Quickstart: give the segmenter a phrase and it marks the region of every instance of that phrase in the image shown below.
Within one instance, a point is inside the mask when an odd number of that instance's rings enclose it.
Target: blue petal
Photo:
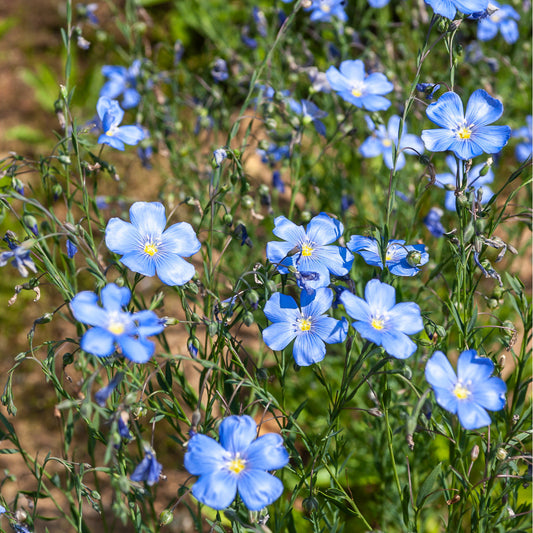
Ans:
[[[365,88],[365,92],[377,95],[382,95],[386,94],[390,92],[394,89],[394,85],[390,82],[384,74],[377,72],[369,75],[365,80],[364,84]]]
[[[511,131],[510,126],[485,126],[474,132],[471,137],[472,141],[477,144],[482,151],[489,154],[494,154],[499,152],[507,143],[510,137]]]
[[[463,427],[468,430],[472,430],[487,426],[491,424],[491,419],[485,409],[473,401],[464,400],[462,401],[458,401],[457,414],[460,422]]]
[[[105,242],[109,250],[115,253],[123,255],[141,247],[142,245],[140,233],[133,225],[118,218],[111,218],[107,224],[105,232]]]
[[[99,357],[106,357],[110,355],[115,351],[114,344],[115,338],[113,334],[106,329],[99,327],[95,327],[88,330],[82,337],[80,345],[85,352],[93,354]]]
[[[382,111],[386,110],[390,107],[391,103],[388,99],[382,96],[371,94],[367,94],[362,96],[362,106],[369,111],[375,112],[376,111]]]
[[[181,286],[188,282],[195,275],[195,267],[176,254],[163,252],[155,254],[155,264],[157,276],[165,284],[171,286]]]
[[[137,106],[141,100],[141,96],[137,90],[132,88],[127,88],[124,92],[123,96],[122,105],[123,109],[129,109]]]
[[[124,151],[125,147],[123,142],[120,140],[112,136],[108,135],[104,133],[104,134],[100,135],[97,142],[100,144],[105,144],[109,145],[114,148],[121,151]]]
[[[184,466],[190,474],[200,476],[205,475],[209,475],[223,468],[225,464],[225,458],[226,452],[223,447],[212,438],[202,434],[195,434],[189,441],[187,445],[187,451],[184,457]]]
[[[108,283],[101,291],[100,297],[104,308],[108,311],[112,311],[114,312],[121,311],[122,307],[126,306],[129,302],[131,298],[131,291],[126,287],[119,287],[113,283]]]
[[[323,287],[318,289],[311,294],[304,292],[301,295],[301,314],[306,317],[317,317],[323,314],[330,309],[333,301],[333,292],[328,288]]]
[[[500,31],[505,41],[509,44],[513,44],[518,40],[519,36],[519,32],[517,23],[511,19],[505,19],[500,24]]]
[[[258,438],[251,443],[246,454],[246,467],[255,470],[274,470],[282,468],[289,462],[289,455],[284,446],[282,437],[275,433],[268,433]]]
[[[479,20],[478,24],[477,35],[478,40],[482,41],[486,41],[490,40],[496,36],[498,32],[498,24],[494,23],[490,18]]]
[[[467,15],[484,11],[488,8],[489,0],[454,0],[455,5],[456,5],[458,10]]]
[[[424,329],[424,327],[419,306],[415,303],[411,302],[406,302],[395,305],[393,309],[389,311],[389,316],[387,322],[387,326],[394,330],[400,331],[408,335],[412,335],[418,333]]]
[[[453,414],[456,414],[457,412],[459,401],[457,397],[453,394],[452,390],[442,387],[437,386],[433,386],[436,402],[442,407]]]
[[[366,322],[358,321],[353,323],[352,326],[363,338],[370,341],[374,343],[378,346],[382,346],[383,332],[384,331],[375,329],[370,323],[370,320]]]
[[[130,477],[132,481],[140,482],[145,481],[150,486],[158,481],[162,470],[162,466],[156,459],[152,453],[148,452],[144,457]]]
[[[338,276],[344,276],[348,275],[352,266],[354,258],[353,256],[346,248],[332,245],[319,247],[314,254],[319,261],[323,263],[332,274]]]
[[[395,304],[395,289],[391,286],[381,282],[377,279],[373,279],[368,282],[365,288],[365,299],[370,307],[371,313],[379,313],[381,314],[393,308]]]
[[[149,277],[154,276],[156,271],[155,262],[152,256],[138,250],[134,250],[125,254],[120,260],[120,262],[133,271]]]
[[[433,129],[429,130],[422,130],[421,137],[427,151],[437,152],[449,150],[456,140],[455,134],[450,129]]]
[[[482,407],[489,410],[496,411],[503,409],[506,404],[505,394],[507,390],[506,383],[500,378],[496,377],[492,377],[481,383],[475,383],[471,388],[472,399]]]
[[[177,254],[183,257],[189,257],[197,253],[201,249],[201,244],[197,237],[195,232],[191,225],[185,222],[182,222],[174,224],[164,231],[162,235],[162,247],[166,251]]]
[[[435,13],[440,15],[451,20],[453,19],[455,15],[457,10],[454,3],[450,0],[425,0],[427,4],[429,4],[433,9]]]
[[[294,323],[286,322],[277,322],[264,329],[262,333],[265,344],[271,349],[277,351],[283,350],[295,337],[296,333]]]
[[[155,350],[155,344],[147,339],[140,337],[137,339],[127,335],[121,335],[116,339],[125,357],[135,363],[143,364],[150,360]]]
[[[257,426],[253,418],[247,415],[239,416],[233,415],[225,418],[221,423],[219,428],[220,442],[223,448],[233,453],[239,453],[244,454],[247,449],[257,436]]]
[[[119,96],[123,92],[125,85],[124,80],[117,77],[114,77],[104,84],[100,91],[99,96],[102,97],[106,97],[110,99],[113,99]]]
[[[161,236],[166,226],[166,218],[164,206],[158,202],[135,202],[130,208],[129,214],[131,223],[137,228],[142,236],[149,236],[153,238]]]
[[[138,126],[132,125],[119,127],[114,135],[116,138],[129,145],[135,145],[139,143],[144,137],[144,132],[142,128]]]
[[[261,470],[245,470],[240,475],[237,483],[239,494],[247,508],[252,511],[258,511],[269,505],[281,496],[283,489],[283,484],[279,479]]]
[[[297,335],[293,349],[293,354],[296,364],[300,366],[307,366],[319,362],[325,357],[326,349],[324,342],[320,337],[311,330]]]
[[[341,321],[331,317],[323,316],[318,319],[313,325],[312,330],[325,342],[329,344],[342,343],[346,339],[348,328],[348,321],[343,317]]]
[[[216,510],[221,510],[227,508],[235,498],[237,491],[237,480],[236,475],[226,469],[222,469],[210,475],[202,475],[192,487],[192,493],[195,498],[202,503]]]
[[[341,222],[328,216],[326,213],[321,213],[314,217],[309,223],[306,228],[307,238],[312,242],[318,245],[327,245],[337,240],[342,234],[343,230],[343,226]]]
[[[94,292],[88,291],[82,291],[75,296],[70,303],[71,310],[75,318],[80,322],[94,326],[106,327],[109,321],[107,312],[98,305],[97,306],[98,297]]]
[[[359,60],[346,60],[341,63],[340,67],[340,71],[342,75],[352,83],[347,87],[350,91],[354,82],[362,82],[365,78],[365,67],[363,61]]]
[[[278,265],[285,259],[288,258],[289,253],[295,248],[295,244],[291,242],[271,241],[267,243],[266,250],[266,254],[267,258],[271,263],[275,264],[282,273],[287,273],[287,269]],[[292,263],[292,260],[289,261]]]
[[[457,374],[459,381],[464,383],[468,381],[479,382],[483,382],[490,377],[494,369],[494,364],[490,358],[484,357],[478,357],[475,350],[466,350],[461,353],[457,362]]]
[[[350,93],[352,85],[348,79],[340,73],[338,69],[331,65],[326,72],[326,77],[332,89],[337,92],[340,91],[345,91]]]
[[[297,225],[290,221],[285,216],[281,216],[274,219],[275,226],[273,230],[274,235],[290,243],[294,246],[306,241],[306,235],[303,227]]]
[[[457,382],[457,377],[448,359],[443,352],[437,350],[428,361],[426,365],[425,374],[426,381],[434,388],[441,388],[452,391]]]
[[[475,126],[475,127],[484,126],[493,122],[494,122],[500,118],[503,112],[503,104],[498,100],[490,96],[487,92],[482,89],[478,89],[472,93],[469,99],[465,115],[466,122],[470,127]]]
[[[464,118],[463,105],[461,99],[456,93],[449,91],[441,96],[438,101],[429,105],[426,109],[426,113],[429,119],[440,127],[450,130],[462,125]]]
[[[381,343],[386,352],[393,357],[400,359],[405,359],[411,356],[416,351],[417,345],[408,336],[401,332],[393,330],[389,331],[383,330],[382,332]]]
[[[359,148],[359,152],[363,157],[368,158],[376,157],[382,154],[383,150],[383,146],[382,141],[373,136],[370,136],[363,142]]]
[[[300,315],[300,311],[296,302],[292,297],[281,293],[274,293],[266,303],[263,310],[266,317],[272,322],[283,322],[294,323]]]
[[[157,315],[153,311],[149,310],[143,310],[133,314],[132,318],[139,324],[137,329],[140,336],[145,337],[158,334],[162,332],[165,328],[165,323],[164,319],[159,319]]]
[[[370,323],[371,319],[371,312],[368,303],[363,299],[356,296],[347,290],[346,290],[341,293],[339,300],[344,306],[349,316],[358,321]]]

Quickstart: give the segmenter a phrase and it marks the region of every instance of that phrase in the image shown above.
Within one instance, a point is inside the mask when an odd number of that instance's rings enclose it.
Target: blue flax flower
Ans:
[[[349,273],[353,260],[353,256],[346,248],[332,245],[332,243],[341,237],[344,229],[341,222],[330,217],[326,213],[321,213],[312,219],[305,230],[302,226],[298,226],[283,216],[276,217],[273,234],[286,242],[272,241],[267,244],[266,253],[268,260],[276,265],[279,271],[284,274],[289,272],[288,267],[294,267],[300,274],[314,273],[318,275],[316,280],[309,282],[311,288],[316,288],[329,285],[330,279],[330,273],[336,276],[344,276]],[[294,251],[293,255],[289,254]]]
[[[326,350],[325,343],[332,344],[343,342],[347,334],[348,325],[346,319],[337,320],[324,314],[330,309],[333,301],[333,292],[328,288],[320,288],[310,294],[302,290],[301,297],[301,310],[295,300],[290,296],[279,293],[273,294],[265,305],[264,310],[265,316],[273,323],[263,330],[263,341],[273,350],[282,350],[294,340],[293,355],[296,363],[300,366],[308,366],[322,360],[325,356]]]
[[[513,132],[513,137],[515,137],[523,140],[524,142],[519,143],[516,147],[515,152],[516,157],[519,162],[523,162],[530,158],[532,154],[533,146],[533,137],[532,118],[532,114],[526,117],[527,126],[524,126],[518,129]]]
[[[304,99],[299,101],[290,98],[288,101],[290,107],[292,111],[301,117],[304,124],[312,123],[319,134],[325,137],[326,133],[326,127],[320,119],[326,117],[328,113],[319,109],[313,102]]]
[[[505,41],[509,44],[515,43],[519,37],[518,25],[516,21],[520,20],[520,16],[516,10],[510,5],[500,5],[495,0],[491,0],[489,7],[491,14],[480,19],[478,23],[477,38],[482,41],[488,41],[495,37],[499,31],[502,35]]]
[[[105,386],[97,391],[94,395],[95,402],[101,407],[105,406],[106,401],[123,379],[124,373],[122,372],[117,372],[110,381],[107,386]]]
[[[148,448],[144,449],[145,456],[135,469],[129,478],[133,481],[139,482],[144,481],[150,486],[158,482],[162,471],[162,465],[157,461],[154,452]]]
[[[427,4],[431,6],[436,14],[440,15],[451,20],[454,18],[458,10],[467,15],[484,11],[488,6],[489,0],[425,0]]]
[[[432,207],[424,218],[423,222],[432,235],[438,238],[442,237],[446,231],[441,221],[443,213],[442,209],[436,207]]]
[[[367,283],[365,290],[365,301],[346,290],[341,295],[339,299],[344,306],[349,316],[356,320],[352,325],[363,338],[383,347],[388,354],[399,359],[409,358],[416,350],[418,346],[407,336],[419,333],[424,328],[419,306],[412,302],[396,303],[395,289],[391,286],[374,279]]]
[[[368,0],[369,5],[374,8],[381,8],[388,4],[390,0]]]
[[[17,268],[21,276],[26,277],[29,275],[28,269],[35,273],[37,272],[36,266],[30,256],[30,246],[35,241],[31,240],[25,241],[19,245],[15,244],[7,235],[3,238],[7,243],[11,251],[5,251],[0,253],[0,267],[5,266],[11,258],[11,264]]]
[[[194,266],[183,259],[193,255],[198,252],[201,246],[191,225],[185,222],[176,223],[165,230],[166,223],[165,208],[160,202],[135,202],[130,209],[130,224],[118,218],[111,218],[106,226],[105,241],[107,246],[113,253],[122,254],[120,261],[131,270],[146,276],[152,276],[156,274],[163,283],[173,286],[186,284],[194,275],[195,271]]]
[[[198,501],[217,510],[225,509],[232,503],[238,492],[246,507],[252,511],[258,511],[274,502],[283,493],[283,483],[267,471],[283,468],[288,462],[289,456],[283,445],[283,437],[274,433],[269,433],[257,438],[257,425],[250,416],[229,416],[222,421],[219,428],[220,442],[198,432],[188,441],[184,464],[189,473],[199,477],[192,489],[192,493]]]
[[[413,245],[405,245],[405,240],[390,240],[387,245],[385,261],[385,265],[393,275],[402,276],[414,276],[420,271],[419,267],[427,263],[429,259],[429,255],[425,250],[425,245],[421,244]],[[361,255],[367,264],[383,269],[383,264],[377,240],[371,237],[353,235],[346,246],[353,252]]]
[[[215,61],[211,71],[211,75],[216,82],[222,82],[227,80],[229,76],[228,70],[227,68],[227,64],[225,60],[218,57]]]
[[[506,386],[505,382],[498,377],[491,377],[494,369],[494,363],[487,357],[478,357],[475,350],[467,350],[460,354],[457,364],[457,376],[445,354],[440,351],[435,352],[426,364],[425,377],[429,384],[433,387],[437,403],[445,409],[457,415],[462,426],[469,430],[477,429],[491,424],[491,419],[486,410],[497,411],[503,409],[506,402],[505,398]]]
[[[402,169],[405,165],[405,157],[404,153],[422,154],[424,150],[424,145],[418,136],[407,133],[407,128],[405,123],[401,140],[398,144],[399,128],[401,119],[398,115],[394,115],[389,120],[387,127],[380,125],[376,127],[370,118],[367,122],[373,134],[365,140],[360,147],[359,151],[363,157],[368,158],[374,157],[381,155],[386,166],[390,169],[394,169],[393,152],[393,146],[400,151],[397,156],[396,165],[396,170]]]
[[[488,126],[493,122],[499,119],[503,112],[503,106],[500,101],[492,97],[482,89],[478,89],[470,96],[465,113],[461,99],[456,93],[450,91],[442,95],[436,102],[429,105],[426,110],[427,115],[430,120],[443,129],[422,130],[422,139],[428,151],[437,152],[449,150],[453,151],[458,158],[465,160],[471,159],[483,153],[493,154],[499,152],[508,141],[511,131],[509,126]]]
[[[120,347],[125,357],[136,363],[145,363],[152,357],[156,345],[146,337],[158,334],[165,328],[165,322],[157,317],[153,311],[145,310],[134,313],[123,311],[123,307],[127,306],[131,298],[131,291],[126,287],[119,287],[111,282],[102,289],[101,294],[102,308],[97,304],[98,296],[92,291],[82,291],[73,298],[70,304],[70,308],[77,321],[93,326],[85,332],[80,343],[82,350],[100,357],[107,357],[115,351],[115,343]]]
[[[347,16],[344,9],[345,0],[314,0],[311,6],[305,9],[310,12],[311,10],[310,21],[315,22],[330,22],[332,17],[336,17],[342,22],[347,22]]]
[[[447,156],[446,161],[451,173],[440,173],[435,176],[435,182],[439,187],[447,189],[445,199],[445,206],[447,210],[456,211],[455,194],[455,190],[457,183],[457,160],[452,156]],[[467,188],[471,188],[475,191],[482,189],[481,203],[484,204],[488,202],[493,195],[493,191],[486,185],[492,183],[494,179],[492,168],[489,168],[485,175],[481,175],[481,171],[485,166],[484,162],[472,167],[469,171],[467,177]],[[459,164],[459,187],[463,182],[463,165]]]
[[[360,60],[346,60],[341,63],[340,70],[331,65],[325,73],[332,89],[338,93],[341,98],[354,105],[372,111],[380,111],[388,109],[390,105],[390,101],[382,95],[387,94],[392,91],[394,87],[384,74],[375,72],[366,77],[364,63]]]
[[[103,144],[107,144],[118,150],[124,150],[126,144],[131,145],[135,145],[141,141],[144,137],[144,130],[139,126],[133,125],[119,126],[125,113],[116,100],[112,100],[106,97],[100,97],[97,103],[97,111],[104,133],[99,136],[98,143]]]
[[[141,97],[136,88],[137,84],[137,80],[140,74],[141,61],[135,60],[129,68],[121,66],[111,66],[107,65],[102,67],[102,73],[108,80],[101,89],[99,96],[111,99],[116,99],[122,94],[122,108],[127,109],[135,107],[139,104]]]

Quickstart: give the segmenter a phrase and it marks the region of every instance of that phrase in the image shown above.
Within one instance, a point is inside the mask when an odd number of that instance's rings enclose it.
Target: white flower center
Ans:
[[[458,381],[455,386],[453,392],[454,395],[460,400],[464,400],[468,398],[471,394],[471,392],[467,386],[463,385],[463,383],[459,381]]]
[[[233,457],[227,462],[226,466],[229,470],[235,474],[240,474],[245,468],[246,462],[247,461],[240,457],[240,452],[237,452],[234,457]]]

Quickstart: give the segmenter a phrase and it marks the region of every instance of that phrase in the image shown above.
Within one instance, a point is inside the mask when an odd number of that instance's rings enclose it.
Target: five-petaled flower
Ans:
[[[308,366],[318,362],[324,358],[326,351],[325,343],[331,344],[344,342],[347,334],[348,326],[346,319],[338,320],[324,314],[330,309],[333,301],[333,292],[328,288],[322,287],[310,294],[305,291],[301,292],[301,308],[299,308],[295,300],[290,296],[279,293],[273,294],[265,305],[264,310],[265,316],[273,323],[263,330],[263,341],[273,350],[282,350],[294,340],[293,354],[296,364],[300,366]]]
[[[291,98],[288,101],[290,107],[293,112],[301,117],[303,124],[312,123],[319,134],[325,137],[326,133],[326,129],[324,123],[319,119],[326,117],[328,113],[320,109],[311,101],[303,99],[299,101]]]
[[[168,285],[183,285],[193,277],[195,272],[194,266],[183,259],[193,255],[198,252],[201,246],[191,225],[185,222],[176,223],[165,230],[166,223],[165,208],[160,202],[135,202],[129,210],[131,223],[126,222],[118,218],[111,218],[106,226],[105,239],[106,245],[111,251],[122,255],[120,261],[131,270],[147,276],[157,275],[162,282]]]
[[[463,13],[469,15],[475,13],[481,12],[487,9],[490,0],[425,0],[433,9],[435,13],[451,20],[453,20],[458,10]]]
[[[390,240],[387,244],[385,255],[385,265],[393,275],[402,276],[414,276],[420,271],[419,267],[427,263],[429,259],[429,255],[425,250],[425,245],[421,244],[411,245],[405,245],[405,240]],[[383,269],[383,264],[381,255],[377,240],[375,238],[356,235],[353,235],[347,245],[351,251],[360,255],[364,259],[367,264]]]
[[[456,211],[456,196],[455,191],[458,183],[459,189],[464,185],[463,172],[463,166],[462,162],[457,166],[457,160],[451,155],[446,157],[446,162],[452,173],[440,173],[435,175],[435,182],[437,186],[447,189],[445,199],[445,206],[447,210]],[[481,203],[486,204],[494,194],[487,184],[492,183],[494,179],[494,175],[492,168],[488,168],[482,176],[481,172],[486,167],[484,162],[474,166],[468,171],[466,183],[466,188],[472,188],[475,192],[482,188]]]
[[[478,357],[475,350],[466,350],[460,354],[457,364],[457,376],[445,354],[440,351],[435,352],[427,363],[425,373],[426,380],[433,388],[436,400],[439,405],[452,413],[457,415],[462,426],[469,430],[477,429],[491,424],[491,419],[486,410],[496,411],[504,409],[506,401],[505,397],[506,385],[501,378],[493,376],[494,364],[488,357]]]
[[[136,88],[137,84],[137,80],[140,74],[141,61],[135,60],[129,68],[121,66],[114,66],[106,65],[102,67],[102,73],[108,80],[103,86],[100,92],[99,96],[114,99],[122,95],[122,108],[127,109],[135,107],[139,104],[141,97]]]
[[[217,510],[222,510],[230,505],[238,492],[246,507],[252,511],[258,511],[274,502],[283,492],[283,483],[267,471],[281,469],[288,463],[289,457],[280,434],[269,433],[257,438],[257,425],[250,416],[229,416],[222,421],[219,429],[220,443],[205,435],[197,433],[187,442],[187,451],[184,458],[184,464],[189,473],[199,477],[192,489],[193,496],[202,503]]]
[[[470,95],[465,114],[461,98],[455,93],[450,91],[442,95],[436,102],[429,105],[426,110],[426,114],[431,121],[438,125],[442,129],[423,130],[421,136],[427,150],[436,152],[452,150],[459,159],[468,160],[483,153],[493,154],[499,152],[507,142],[511,133],[510,126],[492,126],[488,125],[500,118],[503,112],[503,106],[500,101],[492,97],[482,89],[478,89]]]
[[[340,70],[331,65],[325,73],[332,89],[338,93],[340,97],[358,107],[364,108],[370,111],[379,111],[388,109],[390,105],[390,101],[382,95],[387,94],[392,91],[394,87],[384,74],[376,72],[366,76],[364,63],[360,60],[346,60],[341,63]]]
[[[347,22],[347,15],[345,11],[345,0],[314,0],[311,6],[305,9],[310,12],[311,10],[310,21],[315,22],[330,22],[332,17],[337,17],[342,22]]]
[[[102,125],[103,132],[98,139],[98,144],[107,144],[118,150],[125,150],[125,144],[131,145],[135,145],[144,139],[144,131],[140,126],[134,125],[119,126],[123,118],[124,114],[123,109],[119,106],[118,101],[105,97],[100,97],[97,103],[97,113]]]
[[[332,245],[330,244],[342,236],[344,227],[341,222],[328,216],[323,212],[311,219],[305,230],[302,226],[298,226],[283,216],[277,217],[274,222],[275,226],[273,234],[287,242],[273,241],[267,243],[266,254],[269,261],[275,264],[280,272],[285,274],[289,272],[288,267],[293,267],[301,274],[315,274],[312,281],[307,282],[308,286],[313,289],[329,285],[330,281],[330,273],[336,276],[344,276],[348,274],[353,262],[353,256],[346,248]]]
[[[520,16],[516,10],[510,5],[500,5],[495,0],[491,0],[489,7],[490,12],[487,16],[481,17],[478,23],[477,38],[482,41],[488,41],[495,37],[499,30],[507,44],[514,44],[519,38],[519,32],[518,25],[516,21],[520,20]]]
[[[359,151],[363,157],[370,158],[382,155],[384,163],[390,169],[401,170],[405,164],[405,152],[420,155],[424,152],[424,145],[418,136],[407,133],[407,126],[404,125],[401,139],[398,144],[400,122],[401,120],[398,115],[393,115],[389,120],[387,127],[380,125],[376,126],[369,117],[367,122],[373,134],[365,140],[360,147]],[[395,166],[393,158],[393,146],[398,150]]]
[[[347,290],[343,291],[339,299],[344,306],[349,316],[356,320],[352,325],[363,338],[383,347],[388,354],[399,359],[409,358],[416,350],[417,346],[408,336],[418,333],[424,328],[419,306],[412,302],[396,303],[395,289],[391,286],[374,279],[368,282],[365,288],[365,301]]]
[[[146,447],[144,450],[144,457],[134,470],[130,477],[131,480],[138,482],[145,481],[150,486],[158,482],[162,471],[162,465],[157,461],[154,453],[150,448]]]
[[[97,304],[98,298],[96,293],[89,291],[82,291],[75,296],[70,303],[70,308],[76,320],[94,327],[87,330],[81,340],[80,345],[83,350],[99,357],[107,357],[115,351],[115,343],[120,347],[124,356],[136,363],[145,363],[152,357],[156,345],[146,337],[161,333],[165,326],[165,321],[158,318],[154,311],[146,310],[133,313],[123,311],[123,307],[127,306],[131,298],[131,291],[126,287],[119,287],[111,282],[102,289],[101,294],[102,308]]]

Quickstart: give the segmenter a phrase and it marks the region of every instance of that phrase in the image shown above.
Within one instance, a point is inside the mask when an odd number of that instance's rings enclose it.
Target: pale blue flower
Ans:
[[[289,455],[284,447],[282,437],[274,433],[268,433],[257,438],[257,425],[249,415],[227,417],[219,425],[220,442],[200,433],[194,434],[187,444],[187,451],[184,458],[184,464],[189,473],[199,477],[192,489],[192,493],[198,501],[217,510],[225,509],[232,503],[238,493],[247,508],[251,511],[259,511],[279,498],[283,491],[283,483],[267,471],[283,468],[288,463]]]
[[[140,74],[140,70],[141,64],[140,60],[135,60],[129,68],[121,66],[111,66],[107,65],[102,68],[102,73],[108,80],[101,89],[99,96],[111,99],[116,99],[122,95],[122,108],[127,109],[135,107],[139,104],[141,97],[136,88],[137,84],[137,80]]]
[[[342,22],[347,22],[347,16],[344,9],[345,4],[345,0],[313,0],[312,5],[305,10],[310,12],[311,10],[310,21],[315,22],[330,22],[332,17],[336,17]]]
[[[111,282],[102,289],[101,294],[102,308],[97,303],[99,295],[90,291],[82,291],[75,296],[70,303],[70,308],[76,320],[94,327],[87,330],[81,339],[80,346],[86,352],[101,357],[108,357],[116,350],[115,345],[120,347],[124,356],[136,363],[145,363],[152,357],[156,345],[146,337],[158,334],[165,328],[165,321],[158,318],[153,311],[145,310],[132,313],[122,309],[128,305],[131,298],[131,291],[126,287],[119,287]]]
[[[467,350],[460,354],[457,364],[457,376],[445,354],[440,351],[435,352],[426,365],[425,376],[429,384],[433,387],[436,400],[439,405],[453,414],[457,414],[461,424],[465,429],[474,430],[491,424],[491,419],[486,410],[497,411],[503,409],[506,403],[505,395],[507,388],[505,383],[500,377],[491,377],[494,370],[494,363],[488,357],[478,357],[475,350]]]
[[[158,482],[162,471],[162,465],[157,461],[154,452],[148,448],[145,448],[144,452],[145,454],[142,460],[131,475],[130,480],[138,482],[145,481],[150,486]]]
[[[421,244],[411,245],[405,245],[405,240],[390,240],[387,244],[385,255],[385,265],[393,275],[402,276],[415,276],[419,271],[421,266],[427,263],[429,259],[429,255],[425,250],[425,245]],[[357,235],[352,235],[347,245],[348,249],[355,253],[359,254],[364,259],[367,264],[383,269],[383,264],[381,255],[377,240],[375,238]]]
[[[500,101],[492,97],[482,89],[478,89],[470,96],[465,113],[461,99],[456,93],[450,91],[442,95],[436,102],[429,105],[426,110],[427,115],[430,120],[443,129],[422,130],[422,139],[427,150],[434,152],[452,150],[458,158],[465,160],[471,159],[483,153],[493,154],[499,152],[508,141],[511,131],[509,126],[488,126],[493,122],[499,119],[503,112],[503,106]]]
[[[421,155],[424,150],[424,145],[418,136],[407,133],[407,125],[404,124],[401,141],[398,143],[399,130],[401,119],[398,115],[393,115],[389,120],[387,127],[380,125],[376,127],[370,119],[366,122],[371,126],[372,135],[365,140],[360,147],[359,151],[363,157],[369,158],[381,155],[386,166],[390,169],[394,169],[393,151],[393,147],[400,151],[397,156],[396,165],[396,170],[402,169],[405,165],[405,153]]]
[[[382,346],[387,353],[395,358],[402,359],[410,357],[416,350],[418,346],[408,337],[424,330],[419,306],[412,302],[396,303],[395,288],[374,278],[366,284],[365,291],[365,296],[364,300],[345,290],[341,295],[339,299],[344,306],[348,315],[356,320],[352,325],[364,339],[371,341],[378,346]]]
[[[455,18],[457,11],[459,11],[467,15],[484,11],[488,6],[489,0],[425,0],[426,3],[432,7],[435,13],[451,20]]]
[[[318,274],[318,279],[309,282],[310,287],[315,288],[326,286],[330,284],[330,274],[341,277],[349,273],[353,260],[353,255],[345,248],[330,244],[342,237],[344,227],[341,222],[330,217],[325,212],[313,217],[306,229],[293,223],[283,216],[277,217],[275,221],[274,235],[284,240],[284,242],[272,241],[267,244],[266,253],[268,260],[275,265],[280,272],[284,274],[289,272],[289,267],[293,267],[301,274],[313,273]]]
[[[166,223],[165,208],[160,202],[135,202],[130,209],[130,224],[118,218],[111,218],[106,226],[105,240],[107,247],[113,252],[122,255],[120,261],[131,270],[146,276],[152,276],[157,275],[162,282],[168,285],[182,285],[188,282],[195,274],[195,267],[182,258],[194,255],[202,247],[191,225],[185,222],[176,223],[165,230]]]
[[[356,106],[372,111],[379,111],[388,109],[390,105],[390,101],[382,95],[387,94],[393,90],[394,86],[382,73],[373,73],[366,76],[364,64],[361,60],[346,60],[341,63],[340,67],[340,71],[331,65],[326,72],[327,79],[332,89],[338,93],[340,97]]]
[[[302,290],[301,297],[301,308],[299,308],[295,300],[290,296],[279,293],[273,294],[265,305],[264,310],[265,316],[273,323],[263,330],[263,341],[273,350],[282,350],[294,340],[293,354],[296,364],[300,366],[308,366],[320,361],[325,357],[326,351],[325,343],[332,344],[343,342],[346,338],[348,327],[346,319],[338,320],[324,314],[331,308],[333,300],[333,292],[328,288],[320,288],[310,294]]]
[[[518,161],[522,163],[531,157],[533,149],[532,115],[527,115],[526,120],[527,126],[524,126],[514,131],[513,132],[513,137],[518,138],[524,140],[516,146],[515,151],[515,155]]]
[[[477,38],[482,41],[488,41],[495,37],[499,31],[502,35],[505,41],[509,44],[515,43],[519,37],[518,25],[516,21],[520,20],[520,16],[516,10],[510,5],[500,5],[495,0],[491,0],[489,7],[491,14],[488,16],[480,18],[478,23]]]
[[[131,145],[135,145],[141,141],[144,137],[144,130],[139,126],[133,125],[119,126],[124,116],[124,111],[120,107],[116,100],[112,100],[106,97],[100,97],[97,103],[97,111],[104,133],[99,136],[98,141],[99,144],[107,144],[118,150],[124,150],[126,144]]]

